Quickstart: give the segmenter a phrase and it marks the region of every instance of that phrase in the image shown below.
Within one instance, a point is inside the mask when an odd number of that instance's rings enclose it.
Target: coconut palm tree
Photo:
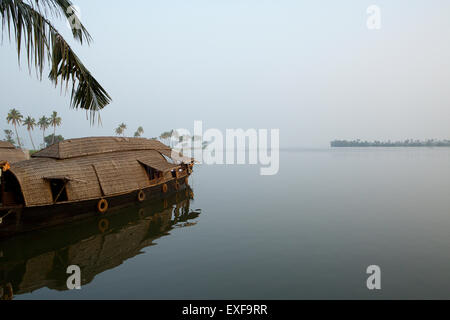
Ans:
[[[160,138],[161,141],[167,145],[169,145],[171,136],[172,136],[173,130],[171,131],[169,131],[161,133]]]
[[[125,123],[121,123],[115,130],[116,135],[123,135],[124,137],[124,132],[127,128],[127,127]]]
[[[123,134],[123,130],[119,125],[115,130],[115,134],[119,136]]]
[[[15,39],[19,63],[22,49],[26,47],[26,53],[29,69],[33,64],[41,80],[44,69],[45,62],[48,61],[50,68],[49,79],[55,84],[67,85],[72,84],[71,97],[71,106],[76,109],[81,108],[91,112],[91,121],[94,121],[94,115],[110,103],[111,99],[106,91],[92,75],[90,71],[86,68],[63,37],[54,26],[51,19],[62,17],[71,24],[73,38],[81,44],[85,43],[89,44],[93,40],[78,18],[77,13],[70,0],[0,0],[0,18],[1,32]]]
[[[121,123],[119,126],[121,129],[123,137],[124,135],[125,137],[125,133],[124,133],[127,128],[127,127],[125,123]]]
[[[138,128],[136,132],[135,131],[134,137],[141,137],[141,136],[144,132],[144,130],[142,126],[138,127]]]
[[[166,145],[167,145],[171,146],[172,142],[172,138],[177,139],[179,139],[179,135],[177,131],[175,130],[169,130],[171,131],[164,132],[161,134],[160,139],[162,139]]]
[[[45,130],[49,128],[50,124],[50,119],[45,116],[42,116],[39,120],[37,124],[39,125],[40,130],[44,131],[43,132],[43,142],[45,145]]]
[[[22,114],[16,109],[14,108],[10,110],[7,116],[7,121],[9,125],[10,123],[14,126],[17,140],[20,149],[22,147],[21,144],[19,136],[18,137],[17,125],[21,125],[23,117]]]
[[[35,126],[36,126],[36,120],[33,118],[29,116],[23,121],[23,125],[27,127],[27,130],[29,134],[31,142],[32,142],[33,150],[37,150],[36,149],[34,142],[32,138],[31,131],[33,131]]]
[[[59,117],[56,111],[53,111],[52,115],[50,117],[50,125],[53,126],[54,130],[53,135],[52,144],[54,144],[56,129],[56,127],[61,125],[62,121],[61,117]]]

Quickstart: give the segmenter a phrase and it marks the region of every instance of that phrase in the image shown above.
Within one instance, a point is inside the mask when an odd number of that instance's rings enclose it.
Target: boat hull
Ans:
[[[0,217],[3,217],[0,226],[0,238],[5,238],[24,233],[67,223],[95,216],[106,216],[110,213],[127,206],[142,202],[148,202],[167,198],[174,194],[181,192],[191,192],[186,181],[185,176],[181,178],[171,180],[164,183],[167,187],[167,191],[163,192],[163,184],[159,184],[127,193],[113,196],[106,196],[101,198],[72,202],[57,203],[51,205],[31,207],[0,209]],[[100,213],[97,208],[98,203],[100,199],[106,199],[108,203],[108,210],[104,213]],[[145,196],[145,200],[139,202],[138,195],[141,190]]]

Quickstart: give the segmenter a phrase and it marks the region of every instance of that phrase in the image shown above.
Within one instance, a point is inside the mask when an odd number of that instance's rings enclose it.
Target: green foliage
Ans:
[[[52,115],[50,117],[50,125],[54,127],[60,126],[62,122],[62,118],[57,115],[59,114],[55,111],[53,111]]]
[[[59,135],[55,136],[54,134],[50,134],[44,138],[44,141],[46,145],[46,147],[48,147],[55,143],[59,142],[64,141],[64,140],[63,136]]]
[[[169,130],[171,131],[164,132],[160,134],[159,139],[164,143],[167,145],[170,145],[171,141],[172,134],[173,135],[178,136],[178,133],[175,131],[173,130]]]
[[[37,124],[38,124],[39,128],[45,132],[45,130],[49,128],[50,124],[50,118],[45,117],[47,116],[42,116],[39,120]]]
[[[33,118],[29,116],[23,121],[23,125],[27,127],[27,130],[34,130],[34,129],[36,125],[36,120]]]
[[[400,141],[392,142],[390,140],[386,142],[378,141],[368,142],[370,141],[362,141],[359,139],[350,141],[344,140],[335,140],[330,142],[331,147],[441,147],[446,146],[446,147],[450,146],[450,140],[437,140],[431,139],[424,141],[409,139],[404,141]]]
[[[33,118],[29,116],[23,121],[23,125],[27,127],[27,131],[29,132],[30,139],[32,143],[33,147],[33,149],[36,149],[34,142],[32,138],[31,131],[33,131],[35,126],[36,126],[36,120]]]
[[[16,145],[16,144],[13,138],[13,131],[8,129],[6,129],[5,131],[4,129],[5,140],[3,141],[6,141],[14,145]]]
[[[72,9],[72,2],[68,0],[32,0],[28,1],[14,0],[0,0],[0,12],[2,33],[6,32],[7,36],[14,35],[19,62],[23,44],[26,49],[26,53],[29,69],[33,63],[41,79],[46,60],[50,65],[49,79],[56,85],[59,83],[68,87],[71,83],[71,106],[76,109],[81,108],[91,112],[91,119],[93,123],[95,113],[110,103],[111,99],[105,90],[91,74],[89,70],[85,67],[66,41],[48,19],[62,16],[71,24],[75,18],[78,27],[72,28],[73,37],[80,43],[91,41],[91,37]]]
[[[116,135],[123,135],[124,137],[124,133],[127,128],[126,124],[125,123],[121,123],[115,130]]]
[[[53,111],[52,115],[50,117],[50,125],[53,126],[54,130],[53,131],[53,137],[57,136],[56,135],[56,127],[61,125],[62,121],[61,117],[59,117],[56,111]],[[57,141],[53,141],[52,144],[53,144]]]
[[[10,110],[7,116],[7,120],[8,124],[17,125],[21,125],[23,119],[23,115],[16,109],[14,108]]]
[[[141,137],[144,132],[144,130],[142,126],[140,126],[140,128],[139,126],[137,130],[134,134],[134,137]]]
[[[31,132],[38,126],[42,130],[43,134],[43,144],[39,145],[38,147],[48,146],[58,141],[64,140],[62,136],[55,135],[56,128],[62,124],[62,119],[55,110],[50,117],[42,116],[37,123],[36,119],[28,115],[24,120],[22,114],[16,109],[11,109],[8,114],[6,119],[8,123],[13,125],[15,129],[18,143],[21,148],[20,139],[17,130],[17,125],[22,125],[26,128],[29,133],[31,142],[34,150],[37,150],[32,137]],[[11,130],[4,130],[6,140],[14,144],[15,144],[12,134],[13,134]],[[54,130],[53,134],[45,137],[45,130],[49,128],[51,125]],[[50,136],[52,140],[54,136],[56,141],[48,141]]]
[[[20,148],[22,147],[21,144],[17,129],[17,125],[21,125],[23,117],[22,114],[16,109],[14,108],[10,110],[7,116],[7,120],[8,124],[12,124],[14,127],[18,144]]]

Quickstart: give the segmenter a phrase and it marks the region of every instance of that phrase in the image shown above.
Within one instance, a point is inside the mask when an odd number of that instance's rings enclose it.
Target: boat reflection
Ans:
[[[63,226],[22,235],[0,242],[0,299],[11,299],[16,295],[25,294],[44,287],[56,290],[68,290],[66,283],[68,275],[66,272],[69,265],[78,265],[81,269],[81,286],[90,283],[94,278],[98,274],[118,266],[128,259],[140,254],[143,248],[153,245],[154,240],[166,235],[174,228],[191,226],[197,223],[193,220],[199,216],[201,210],[191,210],[190,203],[193,198],[193,191],[189,188],[170,197],[150,204],[131,207],[121,210],[113,214],[102,216]]]

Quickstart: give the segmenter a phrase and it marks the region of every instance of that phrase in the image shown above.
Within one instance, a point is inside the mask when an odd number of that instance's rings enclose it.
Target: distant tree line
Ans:
[[[171,130],[160,133],[159,137],[150,138],[154,140],[158,140],[167,145],[173,147],[174,142],[186,142],[190,140],[193,142],[201,140],[201,137],[199,136],[180,135],[176,130]],[[127,129],[127,125],[123,122],[118,125],[118,127],[114,129],[115,135],[125,137],[125,130]],[[144,134],[144,130],[142,126],[139,126],[134,134],[134,137],[140,137]],[[208,144],[208,142],[203,141],[201,142],[203,150]]]
[[[346,140],[335,140],[330,142],[331,147],[450,147],[450,140],[439,140],[431,139],[422,141],[418,140],[409,139],[404,141],[397,141],[393,142],[389,140],[387,141],[363,141],[358,139],[350,141]]]

